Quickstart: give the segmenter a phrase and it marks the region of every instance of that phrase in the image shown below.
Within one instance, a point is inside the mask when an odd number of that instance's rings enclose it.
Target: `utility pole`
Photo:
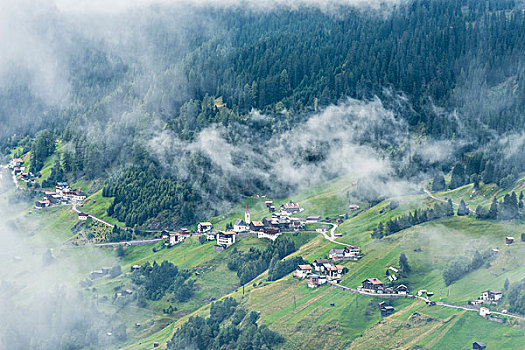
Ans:
[[[296,308],[296,297],[294,293],[294,312]]]
[[[245,293],[245,286],[243,283],[243,296]]]

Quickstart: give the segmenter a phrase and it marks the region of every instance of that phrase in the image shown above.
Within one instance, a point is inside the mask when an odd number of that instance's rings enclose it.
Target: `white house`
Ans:
[[[308,287],[311,288],[315,288],[320,286],[326,283],[326,277],[313,274],[309,276],[308,281]]]
[[[218,232],[217,237],[217,245],[221,246],[225,246],[228,247],[235,243],[235,236],[236,236],[235,232],[229,231],[227,232]]]
[[[208,231],[206,235],[207,240],[210,241],[216,240],[216,237],[219,231],[214,230],[212,231]]]
[[[502,299],[503,295],[503,294],[501,291],[497,290],[489,290],[482,292],[480,299],[484,301],[485,302],[496,302],[496,303]]]
[[[179,234],[174,233],[170,233],[172,234],[169,234],[169,243],[168,241],[169,246],[172,246],[181,242],[184,240],[184,236]]]
[[[81,221],[86,221],[88,219],[89,215],[88,213],[87,213],[82,212],[78,213],[78,220]]]
[[[396,287],[397,294],[403,295],[407,295],[409,290],[408,291],[408,287],[402,284]]]
[[[69,192],[69,187],[67,182],[58,182],[56,185],[56,193],[63,197],[64,193],[65,192]]]
[[[306,219],[306,223],[309,224],[316,223],[320,221],[321,217],[319,216],[308,216]]]
[[[299,205],[298,203],[288,202],[290,203],[285,203],[281,205],[281,212],[285,212],[291,215],[299,212],[303,210],[302,209]]]
[[[299,279],[303,279],[307,277],[311,274],[312,270],[312,266],[307,264],[305,265],[298,265],[298,266],[294,274],[294,277]]]
[[[315,271],[322,272],[324,272],[325,268],[325,264],[329,263],[327,259],[316,259],[313,264],[314,266]]]
[[[356,260],[360,258],[361,257],[360,252],[360,248],[356,246],[348,246],[343,249],[337,249],[337,248],[329,250],[329,258],[335,260]]]
[[[212,228],[212,224],[209,222],[202,222],[198,224],[198,232],[202,233],[210,231]]]
[[[480,307],[479,312],[480,316],[485,317],[489,315],[491,314],[489,313],[491,313],[489,309],[484,307]]]
[[[328,280],[338,280],[340,279],[342,275],[342,271],[344,267],[341,265],[337,265],[335,266],[331,265],[326,267],[326,276]]]
[[[72,200],[76,202],[81,202],[87,198],[87,194],[83,192],[76,192],[76,191],[72,193]]]
[[[234,226],[233,231],[238,233],[241,232],[249,231],[250,227],[249,226],[246,222],[241,219],[237,219],[234,224]]]

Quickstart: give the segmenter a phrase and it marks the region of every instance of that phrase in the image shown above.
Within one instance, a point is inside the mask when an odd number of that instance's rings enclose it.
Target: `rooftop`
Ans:
[[[364,281],[364,282],[368,281],[373,284],[375,285],[379,285],[384,283],[379,280],[380,279],[374,278],[370,278]]]

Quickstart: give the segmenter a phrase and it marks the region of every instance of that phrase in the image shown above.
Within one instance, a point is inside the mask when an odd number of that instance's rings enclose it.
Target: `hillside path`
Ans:
[[[448,199],[446,199],[433,195],[428,189],[424,188],[424,192],[431,198],[438,201],[444,202],[448,202]],[[459,203],[452,201],[453,205],[459,206]]]
[[[88,213],[88,217],[92,218],[93,220],[101,223],[111,228],[115,227],[114,226],[113,224],[108,223],[108,222],[98,218],[97,217],[93,215]],[[76,204],[73,204],[72,209],[75,213],[79,214],[81,212],[76,206]]]
[[[321,233],[325,239],[330,241],[330,242],[344,246],[353,246],[350,244],[348,244],[340,242],[337,241],[335,235],[334,236],[335,231],[338,226],[337,224],[325,222],[321,222],[321,224],[330,225],[332,226],[331,230],[329,231],[329,235],[325,232],[323,232]]]

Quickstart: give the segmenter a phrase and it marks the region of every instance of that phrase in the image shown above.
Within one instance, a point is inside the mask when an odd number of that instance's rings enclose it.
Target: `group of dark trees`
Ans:
[[[173,293],[177,301],[184,302],[191,298],[193,294],[193,281],[187,279],[192,275],[188,270],[179,270],[177,266],[167,261],[163,261],[159,266],[155,260],[152,265],[148,262],[138,270],[134,272],[131,277],[132,282],[140,287],[141,296],[150,300],[159,300],[167,293]]]
[[[55,149],[55,138],[53,134],[47,130],[43,130],[38,132],[31,146],[30,171],[35,174],[41,170],[47,157],[54,153]]]
[[[509,285],[507,291],[506,298],[510,306],[509,311],[525,315],[525,279],[522,280]]]
[[[485,264],[490,262],[494,257],[494,252],[490,249],[480,253],[479,251],[475,251],[472,257],[462,256],[452,258],[448,263],[443,271],[443,278],[446,285],[448,286],[461,278],[468,273],[477,270]]]
[[[519,201],[515,192],[513,191],[510,195],[508,194],[505,195],[502,201],[498,202],[498,200],[494,197],[489,209],[482,206],[478,206],[476,210],[476,218],[479,219],[504,220],[511,220],[515,219],[519,217],[519,209],[523,207],[523,193],[520,193]]]
[[[422,209],[417,209],[407,214],[390,219],[386,223],[380,222],[377,227],[374,228],[372,234],[372,238],[379,239],[390,235],[419,224],[449,216],[454,216],[454,211],[452,201],[450,200],[446,203],[435,203],[434,208]]]
[[[278,279],[291,271],[292,263],[284,262],[279,261],[297,250],[295,243],[287,237],[280,236],[274,241],[263,251],[252,247],[246,252],[240,251],[234,248],[228,260],[228,268],[233,271],[236,271],[242,285],[246,284],[270,267],[272,268],[271,273],[271,280]],[[301,259],[293,258],[289,261],[304,261]],[[297,266],[293,264],[293,269]]]
[[[265,349],[269,350],[275,348],[280,344],[284,342],[284,338],[276,332],[270,330],[264,325],[258,326],[257,321],[259,318],[259,314],[253,311],[249,312],[240,306],[235,299],[228,297],[222,301],[218,301],[212,304],[210,308],[210,316],[207,318],[196,316],[192,317],[177,330],[168,344],[167,349],[171,350],[186,349],[197,349],[201,350],[210,349],[244,349],[248,350]]]
[[[125,223],[129,227],[145,224],[148,219],[157,217],[162,213],[169,215],[171,220],[181,223],[192,223],[195,217],[194,210],[198,200],[197,195],[187,183],[168,178],[163,178],[159,173],[160,169],[153,166],[141,169],[132,168],[127,170],[116,179],[110,179],[104,187],[102,193],[103,197],[115,197],[108,209],[108,215],[112,216]]]

